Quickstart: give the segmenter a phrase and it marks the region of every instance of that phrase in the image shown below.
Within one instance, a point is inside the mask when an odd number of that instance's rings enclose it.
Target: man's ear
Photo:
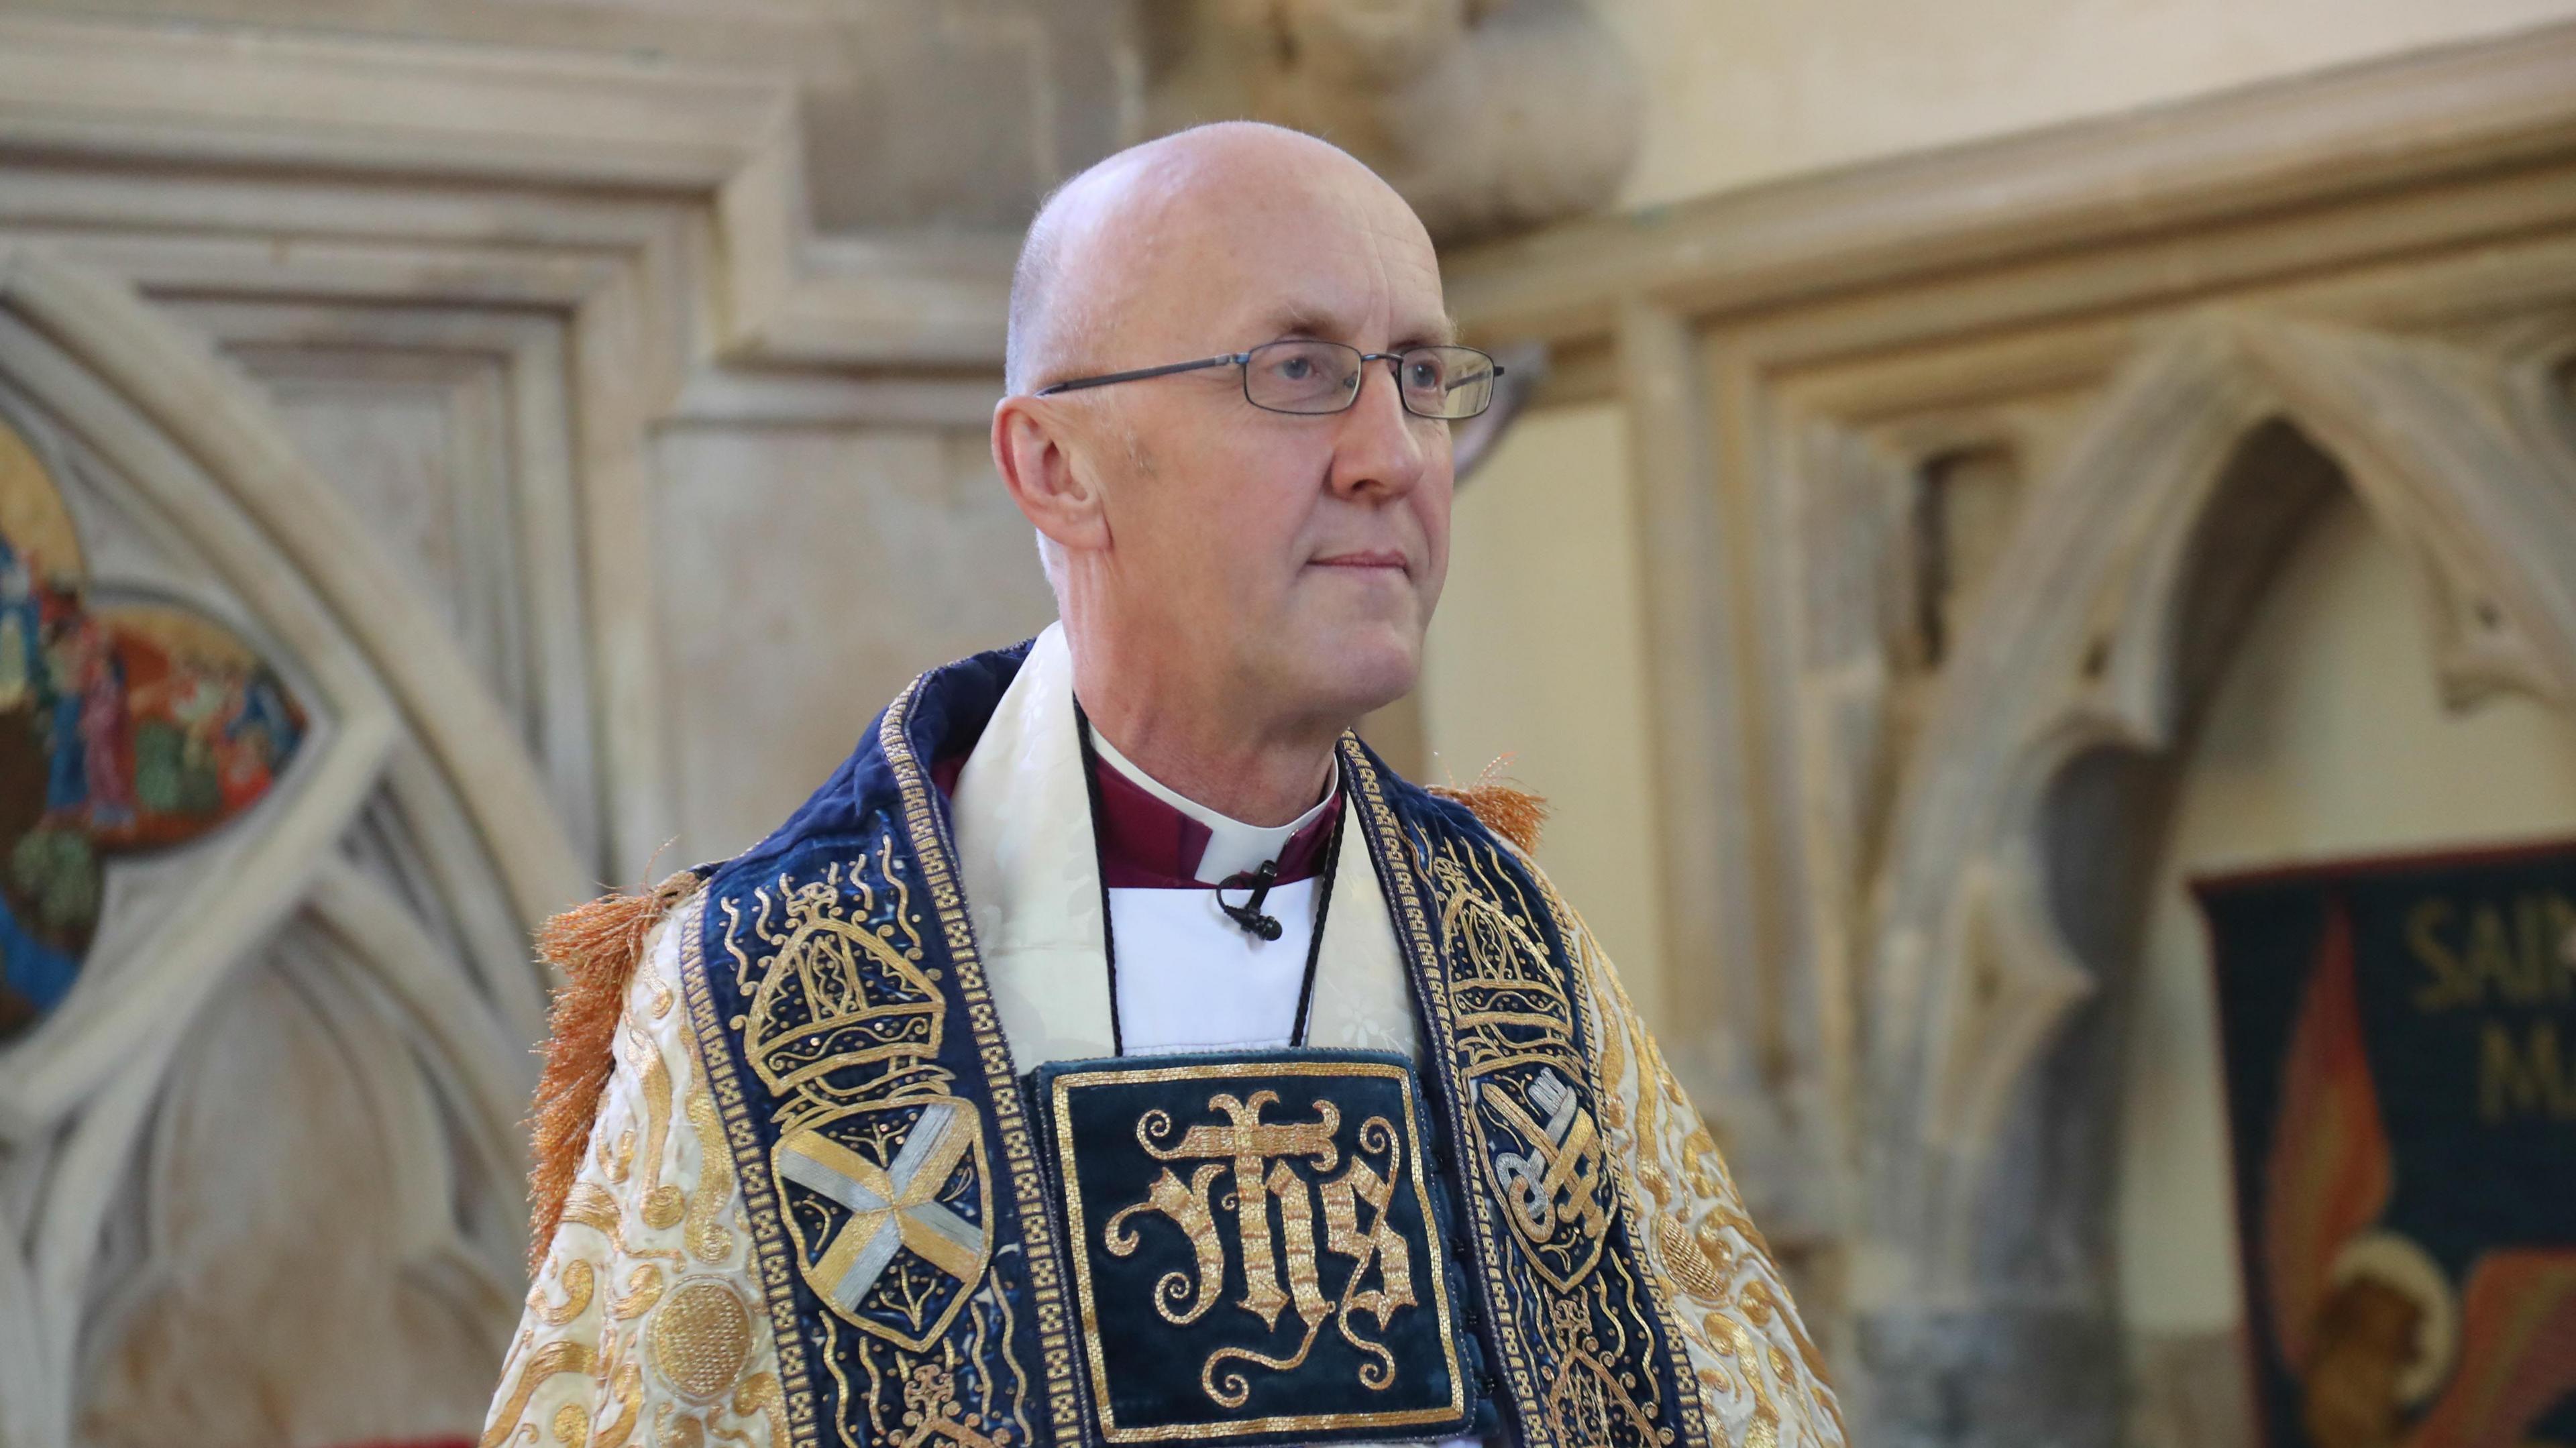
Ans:
[[[1037,397],[1009,396],[995,407],[991,439],[994,462],[1018,507],[1038,531],[1067,550],[1095,550],[1107,545],[1107,526],[1097,483],[1089,467],[1078,460],[1075,437],[1062,410]]]

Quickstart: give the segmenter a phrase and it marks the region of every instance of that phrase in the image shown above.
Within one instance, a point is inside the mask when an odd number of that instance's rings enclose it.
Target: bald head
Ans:
[[[1281,802],[1287,819],[1311,804],[1316,771],[1342,727],[1412,687],[1427,623],[1445,575],[1451,476],[1449,423],[1406,408],[1393,360],[1407,349],[1453,342],[1430,238],[1405,202],[1366,167],[1321,140],[1270,126],[1226,122],[1176,134],[1112,156],[1063,187],[1034,222],[1014,281],[1006,395],[996,405],[992,440],[997,469],[1035,528],[1074,656],[1077,693],[1106,738],[1165,781],[1216,807],[1258,766],[1189,767],[1262,738],[1306,740]],[[1337,412],[1278,411],[1253,404],[1240,354],[1290,339],[1352,349],[1349,405]],[[1268,352],[1263,392],[1306,383],[1346,355],[1315,346]],[[1041,397],[1050,384],[1222,358],[1227,360]],[[1157,732],[1197,741],[1158,756]]]
[[[1304,133],[1257,122],[1220,122],[1185,130],[1120,151],[1073,178],[1051,195],[1031,224],[1015,270],[1009,310],[1005,387],[1017,395],[1068,377],[1147,364],[1118,358],[1115,334],[1155,287],[1177,270],[1204,266],[1226,247],[1225,232],[1261,226],[1264,213],[1313,209],[1319,201],[1371,229],[1409,233],[1425,261],[1433,255],[1429,238],[1403,199],[1369,168],[1335,146]]]

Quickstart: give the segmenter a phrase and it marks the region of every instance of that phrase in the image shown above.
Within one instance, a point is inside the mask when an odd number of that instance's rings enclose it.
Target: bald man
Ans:
[[[996,466],[1035,530],[1061,619],[1034,640],[923,674],[869,726],[855,753],[792,819],[742,857],[562,916],[540,942],[565,974],[538,1115],[534,1282],[482,1444],[956,1445],[1424,1442],[1553,1445],[1819,1445],[1843,1440],[1820,1360],[1710,1138],[1592,939],[1534,862],[1536,802],[1504,789],[1428,792],[1395,776],[1349,729],[1412,687],[1448,560],[1452,422],[1484,410],[1499,368],[1455,337],[1430,240],[1400,197],[1345,153],[1297,133],[1232,123],[1184,132],[1116,155],[1063,187],[1033,223],[1012,292],[1007,388],[991,427]]]

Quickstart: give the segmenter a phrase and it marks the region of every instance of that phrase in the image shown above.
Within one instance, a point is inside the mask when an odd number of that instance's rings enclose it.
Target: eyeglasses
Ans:
[[[1389,361],[1398,384],[1400,401],[1407,412],[1430,419],[1463,420],[1482,414],[1490,404],[1495,382],[1505,371],[1492,356],[1476,348],[1453,345],[1420,346],[1393,353],[1366,353],[1345,344],[1300,339],[1271,342],[1244,352],[1131,371],[1068,380],[1040,389],[1035,395],[1044,396],[1203,369],[1240,365],[1245,399],[1254,406],[1280,413],[1303,415],[1333,414],[1351,408],[1359,394],[1367,363]]]

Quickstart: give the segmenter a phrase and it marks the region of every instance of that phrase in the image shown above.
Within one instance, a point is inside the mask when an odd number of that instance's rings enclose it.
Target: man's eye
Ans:
[[[1442,386],[1443,370],[1435,361],[1423,360],[1409,364],[1406,370],[1406,385],[1413,390],[1436,391]]]
[[[1310,358],[1292,355],[1276,364],[1276,372],[1283,380],[1296,381],[1308,380],[1314,373],[1314,364]]]

